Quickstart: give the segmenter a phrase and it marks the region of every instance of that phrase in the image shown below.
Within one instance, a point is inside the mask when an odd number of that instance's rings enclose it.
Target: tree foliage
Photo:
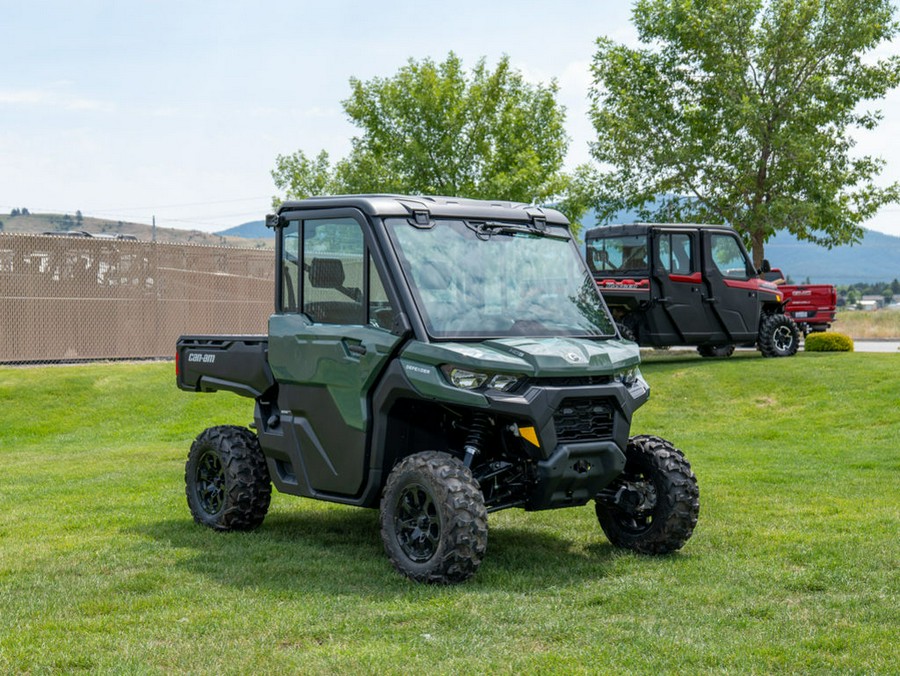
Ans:
[[[569,180],[562,170],[568,140],[564,129],[565,109],[556,102],[557,84],[531,85],[503,57],[492,71],[482,58],[468,74],[459,58],[452,51],[444,62],[410,60],[393,76],[365,81],[350,79],[351,94],[342,104],[349,119],[361,132],[353,138],[350,156],[332,163],[325,150],[312,159],[302,151],[278,157],[272,174],[277,186],[290,200],[319,194],[375,193],[428,194],[544,203],[564,193]]]
[[[878,188],[875,182],[885,162],[877,157],[854,156],[852,130],[876,128],[881,112],[861,110],[861,104],[879,99],[900,82],[900,57],[873,60],[868,53],[898,32],[891,0],[637,0],[632,16],[643,46],[634,50],[600,37],[593,63],[592,120],[598,136],[591,153],[602,165],[593,178],[599,194],[597,205],[601,219],[622,208],[638,209],[646,218],[730,223],[746,236],[759,266],[765,241],[778,230],[785,229],[799,237],[828,247],[859,241],[862,223],[885,204],[900,199],[898,184]]]

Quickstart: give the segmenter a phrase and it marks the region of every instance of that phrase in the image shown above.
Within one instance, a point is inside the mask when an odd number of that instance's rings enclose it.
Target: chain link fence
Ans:
[[[273,307],[274,253],[268,250],[105,239],[0,233],[0,363],[36,363],[98,359],[172,358],[177,337],[182,334],[264,334]]]

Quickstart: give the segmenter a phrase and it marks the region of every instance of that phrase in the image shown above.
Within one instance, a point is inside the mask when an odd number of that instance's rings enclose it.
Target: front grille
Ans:
[[[559,443],[586,441],[607,440],[612,438],[614,417],[612,409],[607,400],[600,398],[566,398],[555,411],[553,418],[557,437]]]
[[[543,377],[529,379],[528,383],[538,386],[547,387],[574,387],[604,385],[611,383],[613,379],[608,375],[590,375],[588,376]]]

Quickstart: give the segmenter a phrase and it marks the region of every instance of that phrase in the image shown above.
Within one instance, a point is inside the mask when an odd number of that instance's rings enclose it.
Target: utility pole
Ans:
[[[153,215],[152,218],[152,241],[155,242],[156,240],[156,224],[155,215]]]

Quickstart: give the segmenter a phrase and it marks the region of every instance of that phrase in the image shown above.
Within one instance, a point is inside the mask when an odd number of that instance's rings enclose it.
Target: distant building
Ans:
[[[885,298],[881,295],[864,295],[859,303],[863,310],[877,310],[883,308],[885,304]]]

